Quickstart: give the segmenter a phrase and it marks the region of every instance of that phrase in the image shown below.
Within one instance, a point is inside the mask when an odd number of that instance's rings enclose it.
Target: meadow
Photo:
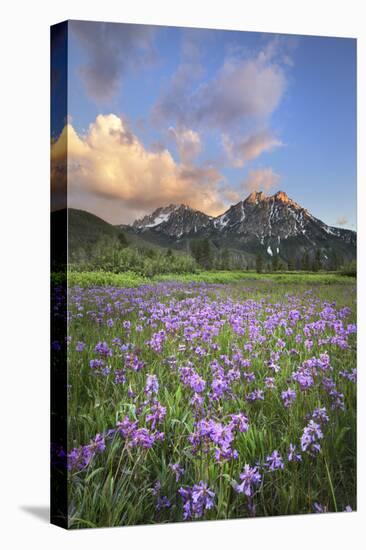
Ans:
[[[69,527],[74,528],[312,513],[355,510],[356,504],[356,292],[355,279],[330,274],[256,275],[244,272],[227,274],[223,272],[158,278],[148,281],[133,274],[70,273],[68,283],[68,427]]]
[[[195,273],[178,273],[158,274],[151,277],[146,277],[134,271],[128,271],[116,273],[102,270],[84,271],[72,271],[67,272],[67,284],[72,287],[77,286],[85,287],[96,286],[136,287],[152,283],[166,281],[186,282],[217,283],[225,284],[243,282],[255,283],[261,281],[269,284],[274,283],[314,285],[355,284],[355,276],[344,274],[340,272],[305,272],[301,271],[268,273],[258,273],[254,271],[232,270],[199,270]],[[53,284],[66,284],[65,271],[51,273]]]

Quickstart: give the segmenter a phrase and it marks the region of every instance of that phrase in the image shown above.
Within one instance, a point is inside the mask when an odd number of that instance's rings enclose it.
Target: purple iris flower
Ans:
[[[234,488],[236,492],[240,493],[244,493],[246,496],[250,497],[253,495],[253,491],[255,486],[260,484],[261,480],[261,476],[258,471],[257,467],[250,467],[249,465],[245,465],[243,472],[239,475],[241,482],[240,484],[236,484]]]
[[[277,450],[274,450],[271,455],[267,456],[266,461],[267,466],[269,470],[273,471],[284,468],[284,464],[281,456]]]

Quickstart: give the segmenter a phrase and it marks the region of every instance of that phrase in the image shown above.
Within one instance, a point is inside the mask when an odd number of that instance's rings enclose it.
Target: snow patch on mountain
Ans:
[[[152,222],[144,225],[145,228],[155,227],[160,224],[167,221],[170,217],[172,213],[173,212],[168,212],[170,213],[161,214],[155,218]]]

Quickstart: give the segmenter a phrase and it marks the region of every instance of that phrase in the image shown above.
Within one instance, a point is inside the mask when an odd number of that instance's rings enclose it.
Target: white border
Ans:
[[[185,0],[181,2],[158,0],[135,0],[129,4],[106,0],[47,2],[14,1],[2,5],[1,124],[1,234],[2,238],[1,287],[1,385],[2,429],[1,472],[3,480],[1,491],[1,539],[6,540],[4,548],[70,549],[110,547],[122,544],[136,548],[229,548],[251,546],[255,548],[358,548],[365,516],[365,443],[363,438],[366,400],[364,378],[366,314],[365,307],[365,223],[361,208],[366,205],[365,176],[365,97],[366,43],[362,1],[287,0],[245,2],[241,1]],[[48,457],[49,363],[48,341],[49,181],[49,25],[69,18],[159,24],[354,37],[358,38],[358,145],[359,325],[359,504],[357,513],[213,522],[205,523],[64,532],[24,510],[26,506],[43,507],[48,503],[49,477]]]

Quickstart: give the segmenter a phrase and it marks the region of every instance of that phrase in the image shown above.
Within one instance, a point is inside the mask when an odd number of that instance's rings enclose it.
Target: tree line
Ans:
[[[305,251],[303,255],[294,259],[290,259],[285,262],[277,255],[273,256],[269,263],[260,253],[256,257],[255,268],[257,272],[270,271],[308,271],[317,272],[321,270],[334,271],[340,270],[344,265],[344,260],[342,255],[334,251],[331,252],[327,262],[324,261],[320,249],[316,249],[311,257],[308,251]]]
[[[346,268],[355,271],[355,266],[345,266],[344,258],[335,251],[328,251],[328,262],[324,262],[321,250],[317,249],[311,254],[307,251],[300,257],[284,262],[279,255],[275,255],[269,259],[264,253],[258,253],[249,259],[245,255],[231,251],[226,248],[216,249],[207,238],[192,240],[189,244],[186,253],[158,247],[131,246],[123,233],[116,238],[101,238],[91,247],[87,249],[80,247],[70,253],[69,266],[72,270],[85,271],[103,270],[116,273],[128,271],[132,271],[145,276],[167,273],[193,273],[201,269],[208,270],[243,270],[261,272],[292,271],[312,271],[316,272],[321,270],[336,271]]]
[[[190,242],[190,252],[200,267],[204,269],[241,269],[254,270],[259,273],[264,272],[289,271],[310,271],[317,272],[321,270],[334,271],[339,271],[349,266],[341,254],[334,250],[327,250],[327,259],[319,248],[314,250],[311,255],[307,250],[301,256],[285,261],[277,254],[273,255],[270,260],[262,253],[257,253],[254,261],[236,257],[227,249],[222,249],[218,251],[214,251],[210,242],[208,239],[198,239]]]

